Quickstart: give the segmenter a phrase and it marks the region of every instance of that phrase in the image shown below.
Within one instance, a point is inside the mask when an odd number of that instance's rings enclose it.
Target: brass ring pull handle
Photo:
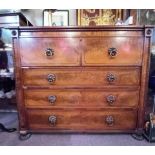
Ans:
[[[112,74],[108,74],[107,77],[107,81],[110,82],[114,82],[116,80],[116,76]]]
[[[50,57],[54,56],[54,50],[50,48],[47,48],[45,51],[45,55],[48,57]]]
[[[110,95],[106,97],[106,99],[109,105],[113,105],[116,100],[116,97],[112,95]]]
[[[108,116],[106,116],[105,121],[108,126],[113,126],[114,124],[114,117],[110,115]]]
[[[55,115],[51,115],[50,117],[49,115],[48,121],[49,119],[49,123],[53,126],[55,126],[57,121],[57,117]]]
[[[112,58],[116,57],[117,53],[117,49],[115,48],[109,48],[108,51],[109,56]]]
[[[54,83],[56,81],[56,77],[55,74],[48,74],[47,79],[50,84]]]
[[[48,97],[48,100],[53,106],[56,101],[56,96],[52,95]]]

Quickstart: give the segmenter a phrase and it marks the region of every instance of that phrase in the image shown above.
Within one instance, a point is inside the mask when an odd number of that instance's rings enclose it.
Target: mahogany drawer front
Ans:
[[[73,86],[96,87],[105,86],[115,86],[113,85],[120,86],[126,86],[139,85],[140,73],[140,69],[138,68],[103,68],[105,69],[92,68],[88,69],[84,68],[80,69],[76,68],[71,69],[62,69],[64,70],[58,69],[23,69],[23,77],[24,85],[29,86],[68,86],[66,87]]]
[[[53,130],[57,129],[64,130],[81,130],[79,129],[86,130],[118,130],[129,129],[131,130],[136,128],[137,115],[137,111],[135,110],[107,110],[108,109],[95,111],[96,110],[77,110],[79,109],[73,110],[35,110],[29,109],[27,112],[28,123],[30,129],[49,129]]]
[[[138,106],[139,98],[139,91],[137,90],[116,90],[118,89],[112,90],[114,89],[108,90],[96,90],[92,89],[78,90],[74,89],[46,90],[35,90],[29,89],[24,91],[25,105],[28,107],[35,107],[33,108],[39,107],[43,108],[47,107],[51,108],[62,107],[70,107],[68,108],[75,107],[87,107],[85,108],[94,107],[110,107],[108,108],[117,107],[134,107]]]
[[[83,57],[83,65],[89,66],[93,66],[95,65],[99,66],[108,65],[114,66],[112,65],[141,65],[142,61],[143,43],[143,38],[141,37],[101,37],[99,38],[85,38],[82,40],[83,44],[82,43],[83,54],[82,59]]]
[[[80,62],[79,43],[79,39],[77,38],[20,38],[20,49],[21,65],[24,66],[79,66]]]

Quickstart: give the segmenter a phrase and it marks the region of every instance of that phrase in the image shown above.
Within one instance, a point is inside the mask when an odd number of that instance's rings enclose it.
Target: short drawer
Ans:
[[[60,69],[24,69],[23,71],[23,75],[24,85],[29,86],[64,86],[68,87],[73,86],[90,87],[94,87],[99,86],[97,87],[110,86],[115,86],[113,85],[120,86],[126,86],[135,85],[133,86],[139,85],[140,73],[140,69],[138,68],[100,68],[102,69],[96,68],[88,68],[90,69],[84,68],[80,69],[76,68],[68,69],[64,69],[58,68]]]
[[[21,62],[22,66],[79,66],[80,62],[79,43],[79,39],[77,38],[20,38],[20,52]]]
[[[83,61],[83,65],[86,66],[95,66],[93,65],[99,66],[108,65],[112,66],[117,65],[125,66],[130,65],[141,65],[142,61],[143,43],[143,38],[141,37],[125,37],[121,36],[123,37],[113,37],[87,38],[83,38],[82,41],[83,56],[82,55]]]
[[[137,111],[127,110],[121,109],[123,110],[106,110],[108,109],[95,111],[96,110],[80,110],[76,109],[72,110],[37,110],[29,109],[27,112],[28,123],[31,130],[48,129],[52,131],[53,130],[79,130],[77,131],[84,130],[112,130],[123,130],[125,129],[132,130],[136,128],[137,115]]]
[[[109,89],[102,90],[86,89],[82,90],[70,89],[52,90],[54,89],[48,90],[37,90],[27,89],[29,90],[24,90],[25,106],[30,107],[37,108],[35,107],[43,108],[48,107],[46,108],[66,107],[70,108],[73,107],[83,107],[87,108],[94,107],[110,107],[108,108],[117,107],[126,107],[124,108],[131,107],[136,107],[138,106],[139,98],[139,91],[137,90],[120,90],[114,89],[109,90]]]

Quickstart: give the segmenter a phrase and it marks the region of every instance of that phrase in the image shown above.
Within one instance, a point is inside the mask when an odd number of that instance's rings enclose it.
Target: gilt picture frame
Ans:
[[[122,9],[78,9],[77,12],[77,25],[85,26],[89,26],[104,25],[114,25],[118,18],[122,19],[123,13]]]

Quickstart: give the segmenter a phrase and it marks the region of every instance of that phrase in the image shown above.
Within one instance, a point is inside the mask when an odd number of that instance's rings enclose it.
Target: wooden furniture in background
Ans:
[[[0,27],[4,27],[15,26],[32,26],[32,25],[29,21],[22,13],[18,12],[19,13],[6,13],[0,14]]]
[[[99,27],[21,27],[12,29],[15,56],[16,76],[16,85],[20,127],[19,128],[21,136],[31,132],[91,132],[99,133],[112,132],[127,133],[142,132],[144,126],[145,106],[145,102],[147,91],[147,87],[150,52],[150,41],[152,33],[152,27],[146,26],[103,26]]]

